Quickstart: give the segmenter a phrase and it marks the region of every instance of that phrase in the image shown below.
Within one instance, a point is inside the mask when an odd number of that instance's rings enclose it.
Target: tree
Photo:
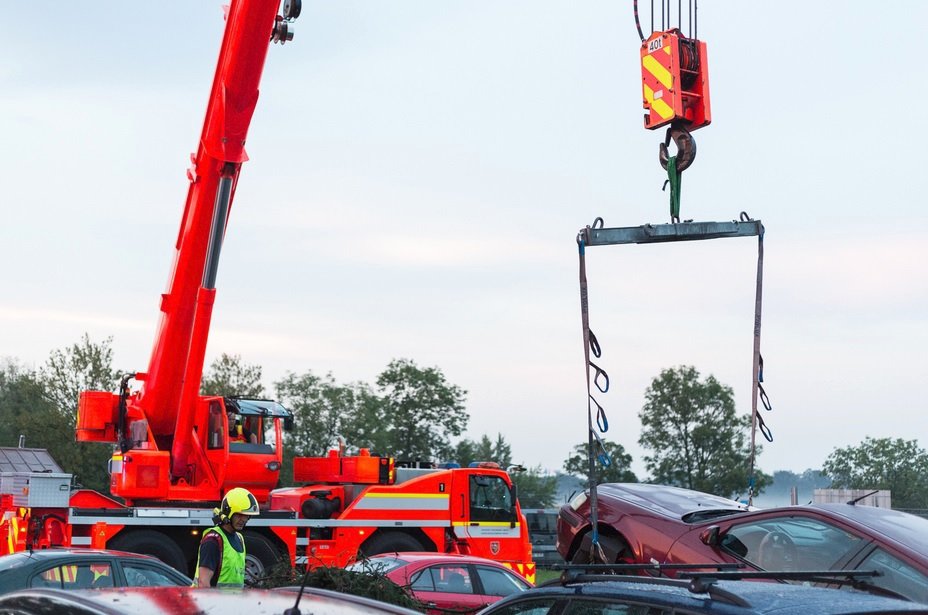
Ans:
[[[511,447],[505,440],[502,434],[498,433],[495,443],[485,433],[477,442],[467,439],[462,440],[454,447],[451,458],[465,467],[475,461],[490,461],[498,463],[501,467],[506,468],[512,463]]]
[[[557,481],[556,476],[545,473],[540,466],[526,470],[510,472],[510,476],[517,488],[519,501],[522,508],[545,508],[553,506],[556,498]]]
[[[391,452],[397,459],[414,460],[431,460],[447,458],[452,451],[450,437],[461,435],[469,418],[464,405],[466,391],[448,382],[438,367],[420,368],[410,359],[392,360],[377,379],[378,392],[383,403],[385,425],[383,429],[392,448]]]
[[[734,497],[747,491],[750,479],[750,448],[746,437],[751,425],[750,417],[739,418],[736,413],[732,389],[720,383],[711,375],[701,382],[699,372],[690,365],[663,370],[646,391],[646,402],[639,414],[642,425],[639,443],[652,454],[643,457],[654,482],[703,491],[727,497]],[[770,482],[770,477],[755,469],[755,494]],[[762,450],[758,446],[755,457]]]
[[[832,478],[832,488],[867,489],[889,489],[892,493],[893,508],[928,508],[928,453],[918,445],[916,440],[867,437],[860,445],[836,449],[830,454],[823,465],[823,472]]]
[[[597,460],[598,475],[596,483],[629,482],[638,482],[638,478],[631,469],[632,457],[621,444],[603,440],[603,444],[611,462],[609,466],[604,466]],[[572,454],[563,464],[564,472],[570,475],[586,479],[589,471],[588,450],[588,443],[582,443],[574,446]]]
[[[265,398],[264,388],[261,383],[262,369],[259,365],[244,364],[240,355],[231,355],[223,353],[219,358],[213,361],[202,378],[200,392],[204,395],[229,396],[238,396],[252,398]]]
[[[89,390],[116,391],[118,378],[112,366],[112,336],[99,343],[93,343],[86,332],[79,342],[69,347],[52,351],[45,363],[39,370],[39,380],[44,387],[46,395],[59,411],[70,419],[72,423],[76,422],[77,405],[80,392]]]
[[[74,444],[74,429],[77,423],[77,404],[81,391],[115,391],[117,383],[117,371],[113,369],[112,337],[95,344],[85,332],[79,342],[66,348],[52,351],[45,363],[34,376],[28,375],[19,384],[29,389],[39,387],[48,405],[36,404],[30,412],[37,412],[31,420],[41,420],[39,430],[32,438],[27,438],[27,445],[46,449],[65,472],[72,473],[77,484],[106,493],[110,490],[107,464],[112,454],[112,447],[95,443]]]

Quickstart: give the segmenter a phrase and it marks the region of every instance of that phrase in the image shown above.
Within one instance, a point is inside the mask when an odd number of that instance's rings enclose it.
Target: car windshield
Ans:
[[[347,566],[345,569],[356,572],[376,572],[381,574],[385,574],[408,563],[407,561],[394,556],[389,556],[379,557],[379,556],[360,560]]]

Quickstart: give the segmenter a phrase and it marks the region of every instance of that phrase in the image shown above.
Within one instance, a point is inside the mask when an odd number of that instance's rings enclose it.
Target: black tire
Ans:
[[[163,533],[152,530],[124,530],[108,543],[107,547],[111,549],[154,556],[166,564],[185,574],[189,574],[187,560],[182,550],[172,538]]]
[[[267,575],[268,571],[281,561],[283,557],[281,553],[270,539],[263,535],[252,531],[245,531],[244,535],[246,551],[245,574],[245,586],[252,586],[259,580]]]
[[[370,538],[361,546],[360,555],[367,557],[379,554],[388,553],[414,551],[425,551],[423,545],[415,538],[407,534],[400,532],[384,532],[376,534]]]
[[[621,537],[601,534],[599,537],[599,544],[606,561],[600,561],[600,557],[596,557],[596,563],[628,563],[632,561],[634,556],[629,546]],[[580,565],[586,565],[591,563],[592,538],[590,532],[584,536],[578,549],[575,553],[571,560],[571,564]]]

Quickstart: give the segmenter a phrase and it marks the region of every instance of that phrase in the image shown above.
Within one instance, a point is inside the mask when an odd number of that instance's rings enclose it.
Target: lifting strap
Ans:
[[[601,358],[601,348],[595,335],[591,330],[589,324],[589,299],[585,260],[585,242],[582,234],[577,237],[579,256],[579,269],[582,329],[586,379],[588,425],[588,475],[590,495],[591,542],[590,553],[590,563],[607,563],[599,540],[598,529],[598,510],[596,468],[596,459],[606,468],[612,464],[603,442],[594,428],[593,406],[596,405],[596,425],[603,434],[608,430],[608,421],[604,410],[592,394],[593,384],[602,393],[607,393],[609,386],[609,375],[591,360],[590,354],[597,358]],[[593,228],[603,228],[603,218],[597,218],[593,224]],[[596,372],[594,377],[591,368]]]
[[[764,231],[762,226],[758,234],[758,249],[755,300],[753,341],[752,372],[754,376],[752,383],[752,419],[748,495],[748,505],[752,505],[756,487],[755,470],[756,448],[756,434],[759,429],[766,440],[771,443],[773,439],[772,433],[758,410],[757,403],[759,398],[766,410],[771,411],[772,407],[763,386],[763,358],[760,351],[763,279]],[[741,221],[751,220],[746,212],[741,212]]]

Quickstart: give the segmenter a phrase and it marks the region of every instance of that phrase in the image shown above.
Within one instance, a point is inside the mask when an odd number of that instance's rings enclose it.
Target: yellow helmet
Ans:
[[[246,489],[239,487],[231,489],[223,498],[220,506],[221,520],[225,521],[230,519],[232,515],[236,513],[251,516],[258,515],[260,511],[258,503],[255,497]]]

